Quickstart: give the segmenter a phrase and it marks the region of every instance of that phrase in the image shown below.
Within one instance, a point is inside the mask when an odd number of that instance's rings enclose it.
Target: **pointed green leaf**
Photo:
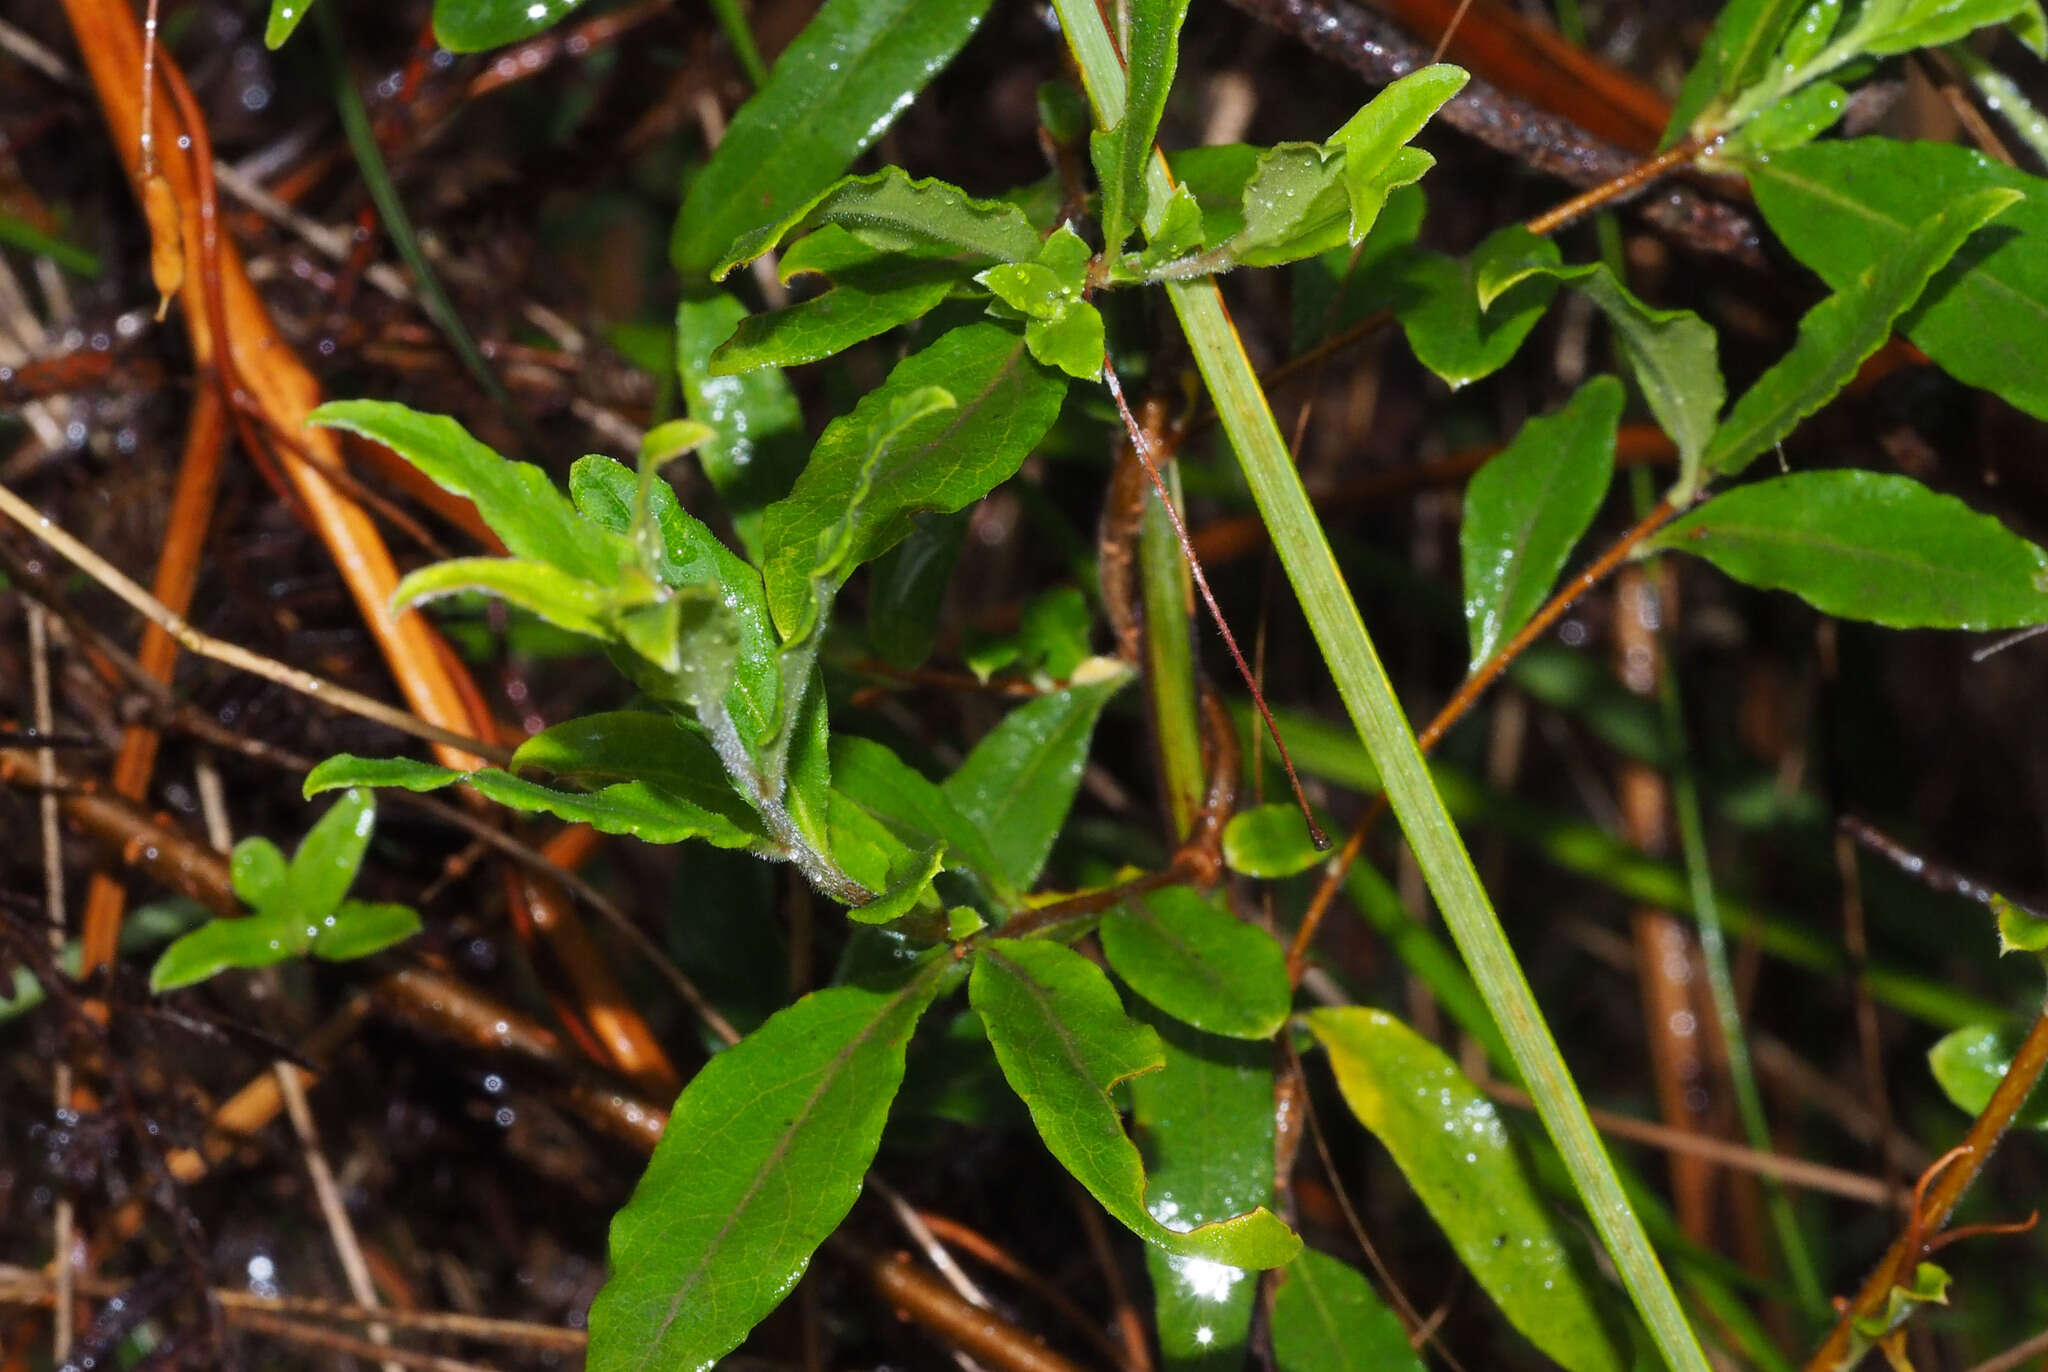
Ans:
[[[1570,1261],[1562,1221],[1544,1198],[1492,1104],[1442,1051],[1390,1015],[1367,1008],[1319,1009],[1306,1016],[1311,1030],[1328,1053],[1344,1099],[1357,1119],[1386,1147],[1469,1271],[1519,1331],[1570,1372],[1618,1372],[1631,1365],[1602,1323],[1588,1281]]]
[[[1788,475],[1739,487],[1706,502],[1660,534],[1656,545],[1706,558],[1727,574],[1752,586],[1792,591],[1825,613],[1900,628],[1996,629],[2048,622],[2048,553],[1956,500],[1903,477],[1852,469]]]
[[[712,274],[719,278],[772,250],[787,238],[827,226],[837,226],[866,247],[884,254],[908,254],[957,264],[1030,260],[1040,251],[1040,237],[1021,210],[1008,202],[976,200],[958,187],[937,178],[917,180],[893,165],[873,174],[842,179],[778,222],[762,226],[731,245],[733,250],[719,261]]]
[[[1909,254],[1919,224],[1973,193],[1996,187],[2018,191],[2028,198],[2003,211],[1992,228],[1973,238],[1936,274],[1896,326],[1953,377],[1995,393],[2038,418],[2048,418],[2048,375],[2015,340],[2048,337],[2048,181],[2004,166],[1972,150],[1941,144],[1869,138],[1824,142],[1785,151],[1748,168],[1752,190],[1771,228],[1799,260],[1837,291],[1849,290],[1866,273]]]
[[[1282,879],[1307,870],[1328,857],[1315,847],[1298,808],[1294,804],[1275,802],[1236,812],[1225,827],[1222,843],[1225,863],[1232,871],[1262,879]]]
[[[162,993],[196,984],[231,968],[253,969],[274,965],[298,955],[304,946],[296,940],[292,919],[280,912],[235,919],[216,918],[178,938],[161,954],[150,973],[151,992]]]
[[[988,0],[828,0],[776,61],[769,79],[736,113],[709,163],[690,186],[671,245],[672,260],[693,292],[741,235],[765,223],[778,222],[828,188],[860,154],[883,135],[924,85],[943,69],[979,24]]]
[[[1259,162],[1268,149],[1238,142],[1172,151],[1166,154],[1172,177],[1196,199],[1202,214],[1202,242],[1213,245],[1225,243],[1244,230],[1243,201],[1248,184],[1255,178]]]
[[[410,907],[398,904],[344,900],[331,916],[322,922],[311,941],[311,954],[326,961],[346,961],[369,956],[394,945],[419,932],[423,927],[419,915]]]
[[[1580,388],[1561,410],[1529,420],[1511,443],[1487,462],[1468,484],[1460,533],[1465,614],[1473,666],[1486,662],[1543,605],[1573,549],[1598,512],[1611,480],[1624,389],[1613,377],[1597,377]]]
[[[733,1347],[793,1288],[817,1246],[837,1227],[857,1197],[903,1074],[905,1047],[919,1018],[944,984],[948,958],[927,959],[901,986],[844,985],[809,994],[711,1061],[684,1090],[634,1196],[611,1223],[609,1278],[591,1308],[589,1365],[593,1372],[709,1367]]]
[[[1469,73],[1446,63],[1417,69],[1390,84],[1334,134],[1327,143],[1344,151],[1343,180],[1350,210],[1349,241],[1355,244],[1366,237],[1393,187],[1417,181],[1434,161],[1406,146],[1443,105],[1453,98],[1469,80]]]
[[[424,414],[395,403],[375,401],[331,401],[314,410],[307,422],[352,432],[390,448],[447,491],[473,500],[479,513],[514,556],[550,564],[573,578],[602,585],[613,581],[625,556],[624,542],[579,518],[569,501],[540,467],[504,458],[472,437],[459,423],[445,416]]]
[[[1258,150],[1255,170],[1243,187],[1240,211],[1242,227],[1228,242],[1230,256],[1247,266],[1275,265],[1318,254],[1348,242],[1348,203],[1343,180],[1343,154],[1324,145],[1295,142]]]
[[[308,924],[318,921],[339,906],[359,870],[375,825],[375,793],[362,789],[349,789],[314,823],[291,858],[272,905],[266,907]]]
[[[421,793],[443,788],[465,779],[466,773],[437,765],[406,758],[374,759],[344,753],[333,756],[316,765],[307,775],[301,791],[307,799],[326,791],[350,787],[389,787]]]
[[[1830,81],[1819,81],[1805,87],[1759,113],[1715,149],[1714,158],[1739,162],[1765,157],[1806,144],[1835,124],[1848,108],[1849,95],[1842,87]]]
[[[883,384],[863,398],[851,413],[828,424],[793,491],[767,511],[764,523],[764,571],[770,608],[786,641],[807,626],[816,607],[811,577],[819,569],[820,537],[841,528],[847,540],[831,574],[841,580],[852,566],[881,554],[907,534],[919,513],[961,509],[1010,477],[1054,420],[1066,383],[1031,359],[1021,338],[1000,324],[982,323],[952,330],[897,366]],[[958,407],[927,415],[896,435],[879,455],[872,450],[873,436],[896,402],[937,384],[949,389]]]
[[[717,292],[700,299],[685,299],[678,307],[676,322],[676,366],[689,416],[708,425],[718,436],[698,448],[698,460],[722,499],[742,547],[756,560],[760,558],[759,528],[765,507],[786,495],[804,465],[806,437],[802,414],[792,389],[779,370],[764,366],[733,377],[712,373],[710,357],[749,316],[745,306],[729,294]]]
[[[873,901],[848,908],[848,917],[860,924],[883,925],[902,918],[929,901],[933,879],[944,865],[945,847],[939,843],[908,855],[903,859],[892,863],[886,880],[878,884],[878,892]]]
[[[773,851],[754,817],[737,818],[729,808],[711,809],[642,781],[613,784],[583,794],[546,787],[492,768],[468,775],[466,782],[488,799],[523,812],[548,814],[566,821],[586,823],[603,833],[636,836],[649,843],[665,844],[700,838],[722,848],[749,848],[765,852]]]
[[[819,361],[925,315],[947,297],[957,278],[950,269],[906,261],[885,272],[853,274],[821,294],[782,309],[745,318],[732,336],[712,352],[710,370],[723,377],[759,368],[795,366]]]
[[[1272,1321],[1274,1357],[1278,1372],[1423,1372],[1424,1365],[1410,1344],[1400,1321],[1374,1291],[1362,1274],[1333,1258],[1306,1248],[1284,1271],[1283,1280],[1274,1298]]]
[[[524,40],[559,23],[584,0],[434,0],[433,25],[436,42],[454,53],[478,52]]]
[[[894,832],[904,843],[922,849],[942,842],[954,864],[962,865],[982,882],[991,897],[1003,905],[1015,904],[1016,895],[981,830],[957,808],[940,787],[903,762],[890,748],[870,740],[844,735],[833,738],[829,746],[834,789]]]
[[[1993,894],[1991,901],[1995,919],[2001,956],[2014,952],[2048,953],[2048,920],[2036,913],[2016,905],[2004,896]]]
[[[1160,1010],[1205,1032],[1238,1039],[1264,1040],[1278,1031],[1290,1012],[1292,995],[1282,949],[1269,933],[1243,921],[1188,888],[1171,887],[1131,899],[1102,920],[1098,931],[1106,961],[1130,988]]]
[[[285,43],[312,7],[314,0],[271,0],[270,13],[265,27],[264,40],[266,48],[275,51]]]
[[[1128,88],[1124,115],[1110,135],[1116,142],[1115,175],[1102,181],[1102,219],[1105,245],[1112,256],[1120,250],[1132,224],[1146,219],[1146,173],[1178,60],[1179,35],[1189,7],[1189,0],[1136,0],[1129,8]]]
[[[1272,1203],[1274,1130],[1272,1053],[1267,1046],[1208,1036],[1140,1005],[1135,1009],[1161,1036],[1165,1066],[1129,1080],[1135,1130],[1149,1180],[1150,1209],[1164,1223],[1204,1224],[1232,1217],[1248,1206]],[[1240,1372],[1257,1284],[1252,1272],[1205,1258],[1176,1255],[1149,1244],[1144,1251],[1154,1290],[1160,1349],[1167,1372]]]
[[[1129,672],[1117,668],[1108,678],[1046,694],[1010,712],[974,749],[941,789],[954,806],[980,829],[997,863],[1000,877],[1016,890],[1028,890],[1042,868],[1076,795],[1096,720],[1109,698],[1129,680]]]
[[[1422,250],[1399,260],[1394,309],[1416,359],[1455,389],[1499,370],[1512,358],[1554,297],[1558,285],[1550,275],[1531,275],[1494,299],[1489,308],[1481,309],[1474,270],[1485,262],[1488,248],[1484,243],[1469,262]]]
[[[246,905],[258,909],[271,905],[283,891],[288,864],[281,850],[267,838],[253,836],[239,841],[232,850],[230,862],[230,882],[235,895]]]
[[[1935,47],[1964,38],[1980,28],[2014,21],[2016,29],[2039,32],[2045,20],[2038,0],[1916,0],[1904,6],[1892,25],[1863,48],[1871,56],[1893,55],[1923,47]]]
[[[1283,1264],[1299,1250],[1299,1239],[1264,1207],[1192,1227],[1174,1211],[1171,1223],[1148,1210],[1144,1167],[1107,1092],[1120,1081],[1162,1066],[1163,1052],[1157,1032],[1128,1018],[1108,978],[1083,956],[1055,942],[996,939],[978,947],[970,982],[970,1000],[983,1020],[1006,1079],[1025,1102],[1049,1151],[1117,1220],[1148,1241],[1177,1255],[1256,1270]]]
[[[2016,1057],[2025,1030],[2009,1025],[1975,1025],[1954,1030],[1936,1043],[1928,1052],[1929,1067],[1942,1090],[1959,1110],[1974,1118],[1982,1113]],[[2036,1130],[2048,1130],[2048,1099],[2036,1088],[2015,1114],[2014,1124]]]
[[[737,791],[716,754],[702,732],[672,716],[648,711],[619,711],[579,717],[551,727],[523,742],[512,758],[513,769],[540,768],[557,777],[586,785],[631,781],[644,782],[670,800],[683,802],[724,820],[738,830],[765,839],[758,817]]]
[[[1725,104],[1728,98],[1756,83],[1780,45],[1781,37],[1809,0],[1732,0],[1722,8],[1692,70],[1688,73],[1659,148],[1672,147],[1691,130],[1702,115]]]
[[[1708,478],[1735,473],[1788,436],[1802,419],[1819,409],[1852,379],[1860,364],[1890,336],[1893,322],[1919,298],[1929,281],[1978,229],[2022,198],[2018,192],[2002,186],[1967,193],[1913,227],[1895,244],[1893,254],[1873,264],[1803,317],[1794,347],[1739,398],[1702,459]]]
[[[392,593],[391,606],[393,613],[436,598],[469,591],[484,592],[539,617],[562,629],[602,641],[613,636],[612,619],[621,602],[621,594],[611,586],[577,579],[546,562],[518,558],[468,557],[429,564],[406,575]]]

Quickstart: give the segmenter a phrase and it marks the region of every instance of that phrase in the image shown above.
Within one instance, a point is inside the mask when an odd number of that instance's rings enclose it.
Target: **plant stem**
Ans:
[[[1667,1363],[1681,1372],[1707,1372],[1708,1363],[1617,1176],[1426,767],[1215,285],[1204,281],[1168,284],[1166,289],[1288,576],[1355,726],[1372,755],[1439,906],[1520,1066],[1583,1202]],[[1101,128],[1113,128],[1124,114],[1124,74],[1120,59],[1094,0],[1054,0]],[[1172,187],[1163,159],[1155,154],[1147,174],[1151,202],[1163,204]]]

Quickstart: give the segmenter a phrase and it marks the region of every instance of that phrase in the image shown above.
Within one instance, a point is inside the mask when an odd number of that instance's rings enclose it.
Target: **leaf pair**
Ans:
[[[150,971],[151,990],[163,992],[195,984],[229,968],[258,968],[309,955],[333,962],[370,956],[420,931],[419,915],[407,906],[345,899],[347,890],[357,875],[374,826],[374,798],[367,791],[349,790],[314,824],[289,861],[271,841],[257,836],[239,842],[231,855],[230,872],[235,895],[252,909],[245,918],[212,920],[174,940]]]

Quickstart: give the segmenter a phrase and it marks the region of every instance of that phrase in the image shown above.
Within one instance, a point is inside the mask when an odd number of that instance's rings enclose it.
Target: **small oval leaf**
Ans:
[[[1973,1117],[1982,1113],[2010,1067],[2025,1031],[2014,1026],[1980,1024],[1957,1029],[1945,1036],[1928,1051],[1928,1063],[1939,1086],[1957,1108]],[[2048,1098],[2036,1088],[2014,1116],[2014,1124],[2037,1130],[2048,1130]]]
[[[1279,879],[1299,874],[1326,859],[1327,854],[1317,849],[1296,805],[1276,802],[1237,812],[1224,828],[1223,853],[1226,864],[1234,871],[1260,879]]]
[[[1235,917],[1186,887],[1173,887],[1136,897],[1104,918],[1098,930],[1107,962],[1131,988],[1159,1009],[1205,1032],[1240,1039],[1267,1039],[1283,1025],[1292,1003],[1283,950],[1270,934]]]

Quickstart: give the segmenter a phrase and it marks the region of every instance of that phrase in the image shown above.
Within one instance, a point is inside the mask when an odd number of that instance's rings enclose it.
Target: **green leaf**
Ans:
[[[1475,667],[1493,656],[1544,603],[1572,551],[1598,512],[1612,478],[1617,431],[1624,398],[1623,387],[1613,377],[1598,377],[1585,384],[1556,412],[1529,420],[1506,448],[1489,460],[1468,484],[1460,533],[1465,612],[1472,663]]]
[[[1849,94],[1833,81],[1819,81],[1805,87],[1759,113],[1714,150],[1716,160],[1741,161],[1768,156],[1806,144],[1836,123],[1847,109]]]
[[[1483,309],[1512,287],[1534,275],[1547,274],[1579,291],[1601,309],[1613,329],[1617,350],[1661,426],[1679,448],[1683,472],[1694,472],[1718,425],[1725,394],[1714,329],[1692,311],[1652,309],[1630,292],[1603,263],[1562,266],[1551,244],[1516,227],[1494,235],[1496,250],[1479,267],[1478,292]]]
[[[1237,1039],[1264,1040],[1276,1033],[1290,1012],[1292,996],[1282,949],[1268,932],[1243,922],[1188,888],[1171,887],[1131,899],[1102,920],[1098,931],[1106,961],[1131,989],[1162,1011],[1205,1032]]]
[[[614,784],[586,793],[559,791],[492,768],[462,778],[478,793],[507,807],[529,813],[544,813],[567,821],[586,823],[603,833],[636,836],[649,843],[666,844],[699,838],[723,848],[749,848],[778,855],[751,814],[739,820],[729,807],[711,809],[643,781]]]
[[[636,781],[645,783],[669,800],[682,802],[726,821],[734,828],[765,842],[759,819],[734,786],[711,745],[700,731],[669,715],[645,711],[619,711],[579,717],[551,727],[523,742],[512,758],[513,769],[540,768],[557,777],[583,784]]]
[[[1786,30],[1809,0],[1732,0],[1723,6],[1692,70],[1688,74],[1659,147],[1673,146],[1700,122],[1700,116],[1725,104],[1728,99],[1761,79]]]
[[[666,420],[643,433],[638,452],[638,462],[643,468],[660,466],[686,454],[717,437],[716,432],[701,422],[687,418]],[[572,466],[571,488],[573,501],[575,483]]]
[[[977,744],[960,768],[942,784],[944,795],[983,833],[998,865],[997,876],[1014,890],[1028,890],[1043,867],[1078,790],[1095,722],[1108,699],[1129,680],[1129,672],[1117,668],[1109,678],[1040,696],[1011,712]]]
[[[774,731],[781,707],[782,686],[777,655],[779,642],[769,617],[760,572],[724,545],[703,523],[684,511],[667,481],[656,480],[651,487],[650,508],[661,551],[653,571],[666,586],[710,591],[721,608],[716,618],[729,620],[733,639],[732,685],[724,694],[726,707],[749,750],[757,750]],[[631,528],[638,476],[610,458],[588,455],[572,466],[570,488],[582,514],[605,529],[621,533]]]
[[[1957,1108],[1973,1118],[1981,1114],[2009,1070],[2025,1031],[2013,1025],[1974,1025],[1951,1031],[1928,1051],[1929,1066],[1939,1086]],[[2048,1099],[2036,1088],[2014,1116],[2014,1124],[2036,1130],[2048,1130]]]
[[[331,401],[313,411],[307,422],[352,432],[392,449],[444,489],[473,501],[479,513],[515,557],[546,563],[577,579],[602,585],[613,583],[627,552],[623,541],[583,521],[544,471],[530,464],[508,460],[479,442],[450,417],[424,414],[395,403],[375,401]]]
[[[271,7],[264,34],[264,42],[267,49],[274,51],[280,48],[289,38],[312,7],[314,0],[271,0]]]
[[[150,974],[150,989],[157,994],[200,983],[230,968],[252,969],[270,966],[298,955],[304,946],[296,941],[293,920],[281,913],[234,919],[216,918],[178,938],[160,955]]]
[[[871,273],[849,274],[829,291],[785,308],[743,319],[734,334],[712,353],[709,366],[716,375],[728,376],[763,367],[797,366],[830,357],[849,347],[925,315],[944,300],[955,284],[956,274],[947,266],[900,261]]]
[[[1327,141],[1345,152],[1342,177],[1350,212],[1348,237],[1352,245],[1364,240],[1393,189],[1417,181],[1435,161],[1425,153],[1405,147],[1444,104],[1454,97],[1469,80],[1469,73],[1446,63],[1419,68],[1391,83]]]
[[[907,854],[905,859],[891,863],[887,880],[881,883],[880,893],[870,902],[848,908],[848,917],[861,924],[882,925],[901,919],[926,903],[936,904],[935,897],[928,901],[933,879],[943,867],[946,850],[942,844],[935,844],[921,851]]]
[[[981,882],[992,899],[1003,905],[1015,904],[1018,893],[1009,882],[981,830],[957,808],[940,787],[902,761],[893,751],[880,743],[843,734],[830,741],[831,771],[835,790],[892,831],[905,844],[921,849],[942,843],[955,863],[963,866]]]
[[[828,0],[776,61],[769,80],[741,107],[703,172],[692,182],[672,239],[671,255],[689,290],[696,289],[738,237],[762,224],[780,221],[830,187],[861,152],[882,136],[920,89],[948,63],[979,24],[988,0]]]
[[[1136,1011],[1160,1033],[1165,1065],[1131,1079],[1128,1085],[1137,1136],[1158,1213],[1162,1221],[1199,1225],[1227,1219],[1249,1204],[1270,1204],[1273,1181],[1274,1127],[1272,1054],[1267,1046],[1208,1036],[1139,1005]],[[1156,1323],[1166,1372],[1240,1372],[1257,1284],[1250,1271],[1204,1258],[1179,1256],[1147,1244],[1145,1254],[1155,1294]]]
[[[259,836],[252,836],[237,843],[230,855],[230,884],[238,899],[252,908],[262,908],[271,905],[283,890],[287,871],[287,860],[274,842]]]
[[[1705,503],[1657,536],[1657,546],[1703,557],[1737,580],[1762,588],[1790,590],[1826,614],[1899,628],[1988,629],[2018,627],[2048,621],[2048,553],[1956,500],[1903,477],[1852,469],[1788,475],[1739,487]]]
[[[919,517],[903,541],[870,564],[867,633],[871,650],[888,665],[907,671],[922,664],[930,655],[937,638],[939,613],[967,532],[968,514],[960,512]]]
[[[841,179],[775,223],[766,224],[740,238],[713,269],[717,279],[767,253],[789,237],[828,226],[838,227],[867,248],[889,255],[906,254],[958,264],[1027,261],[1040,253],[1040,237],[1021,210],[1008,202],[977,200],[956,186],[936,178],[917,180],[893,165],[875,173]],[[819,270],[814,262],[800,269]]]
[[[1306,1248],[1285,1270],[1272,1307],[1273,1354],[1279,1372],[1423,1372],[1424,1364],[1411,1346],[1399,1320],[1359,1272],[1332,1258]]]
[[[1290,141],[1259,151],[1255,170],[1242,189],[1241,229],[1227,244],[1231,258],[1249,267],[1277,265],[1323,252],[1348,242],[1348,203],[1343,180],[1343,154],[1324,145]]]
[[[2038,32],[2045,21],[2038,0],[1915,0],[1903,6],[1893,25],[1863,48],[1871,56],[1883,56],[1954,42],[1983,27],[2017,20],[2015,27]]]
[[[1189,7],[1189,0],[1137,0],[1129,7],[1128,93],[1124,117],[1111,133],[1118,146],[1115,177],[1102,180],[1102,218],[1105,246],[1112,255],[1120,250],[1133,222],[1146,218],[1146,173],[1178,59],[1179,35]]]
[[[898,365],[882,385],[864,397],[852,412],[827,425],[793,491],[766,511],[763,531],[764,569],[769,605],[786,642],[808,627],[816,607],[811,578],[819,571],[820,538],[841,528],[847,540],[830,573],[834,587],[853,566],[881,554],[906,535],[921,512],[959,510],[1011,476],[1056,417],[1066,383],[1031,359],[1021,338],[1000,324],[982,323],[952,330]],[[939,384],[956,396],[958,408],[926,415],[896,435],[879,455],[873,449],[874,436],[898,401]]]
[[[1994,893],[1990,902],[1994,912],[2001,956],[2013,952],[2048,953],[2048,919],[2016,905],[2008,899]]]
[[[1277,802],[1238,811],[1225,826],[1222,843],[1225,863],[1231,870],[1260,879],[1282,879],[1307,870],[1328,857],[1315,847],[1296,805]]]
[[[455,53],[477,52],[523,40],[557,24],[580,4],[580,0],[452,0],[434,0],[433,27],[437,43]]]
[[[1861,363],[1889,337],[1895,320],[1919,298],[1929,281],[1976,230],[2022,198],[2019,192],[2002,186],[1964,194],[1913,227],[1894,243],[1891,254],[1875,262],[1806,314],[1793,347],[1738,399],[1704,455],[1702,465],[1707,478],[1735,473],[1788,436],[1800,420],[1819,409],[1852,379]]]
[[[903,1074],[905,1047],[917,1022],[945,982],[949,958],[927,958],[901,986],[844,985],[809,994],[711,1061],[685,1088],[633,1197],[611,1222],[610,1277],[591,1308],[589,1365],[593,1372],[707,1367],[735,1346],[796,1284],[816,1247],[835,1229],[855,1201]]]
[[[1244,230],[1243,197],[1267,149],[1247,144],[1237,143],[1182,149],[1166,154],[1172,177],[1196,199],[1202,215],[1202,242],[1209,244],[1224,244]]]
[[[346,791],[309,830],[289,862],[273,902],[263,908],[285,914],[301,926],[315,924],[338,907],[357,874],[375,825],[374,792],[353,788]]]
[[[1101,374],[1105,353],[1105,329],[1102,317],[1092,304],[1077,302],[1057,319],[1032,319],[1025,323],[1025,339],[1033,357],[1041,363],[1081,380],[1093,380]]]
[[[301,791],[307,799],[323,792],[353,786],[400,789],[420,793],[437,790],[465,779],[468,773],[407,758],[373,759],[342,753],[320,762],[306,775]]]
[[[717,292],[700,299],[685,299],[678,307],[676,322],[676,364],[688,415],[712,428],[718,436],[699,447],[697,458],[723,501],[741,545],[754,560],[760,559],[759,531],[765,507],[786,495],[803,467],[806,435],[801,410],[791,387],[779,370],[763,366],[737,376],[714,375],[709,364],[713,353],[749,315],[744,305],[727,293]]]
[[[471,591],[487,593],[565,630],[602,641],[614,636],[613,613],[622,607],[620,591],[611,586],[575,578],[547,562],[517,558],[466,557],[429,564],[406,575],[393,591],[390,604],[393,613],[441,597]]]
[[[422,921],[416,911],[404,905],[345,900],[322,924],[311,940],[312,955],[328,961],[346,961],[373,955],[421,931]]]
[[[1383,1143],[1468,1270],[1522,1334],[1570,1372],[1617,1372],[1631,1365],[1600,1320],[1591,1288],[1569,1259],[1563,1223],[1543,1197],[1493,1105],[1442,1051],[1388,1014],[1361,1007],[1310,1011],[1306,1020],[1328,1054],[1344,1099],[1358,1120]]]
[[[1971,150],[1943,144],[1871,138],[1793,148],[1748,168],[1752,191],[1771,228],[1799,260],[1837,291],[1850,289],[1863,275],[1906,256],[1921,223],[1975,192],[1996,188],[2019,191],[2027,198],[2000,214],[1995,228],[1971,239],[1933,278],[1896,326],[1956,379],[1993,392],[2036,417],[2048,419],[2048,377],[2018,341],[2048,336],[2048,181],[2004,166]]]
[[[1533,273],[1493,299],[1489,307],[1481,308],[1475,275],[1501,243],[1520,243],[1519,230],[1510,230],[1480,246],[1471,259],[1462,261],[1422,250],[1407,255],[1399,262],[1394,307],[1415,358],[1455,389],[1497,371],[1512,358],[1556,294],[1557,282],[1549,275]]]
[[[1299,1240],[1264,1207],[1187,1229],[1167,1196],[1152,1202],[1174,1219],[1171,1223],[1147,1209],[1144,1167],[1107,1092],[1117,1083],[1163,1065],[1159,1034],[1127,1017],[1108,978],[1086,958],[1056,942],[995,939],[978,947],[970,980],[970,1001],[982,1018],[1005,1077],[1030,1110],[1036,1128],[1053,1156],[1118,1220],[1147,1241],[1177,1255],[1243,1268],[1262,1269],[1284,1264],[1299,1250]]]

